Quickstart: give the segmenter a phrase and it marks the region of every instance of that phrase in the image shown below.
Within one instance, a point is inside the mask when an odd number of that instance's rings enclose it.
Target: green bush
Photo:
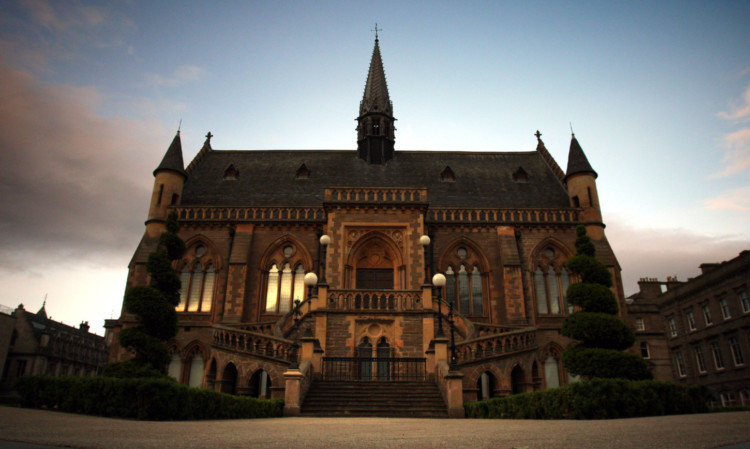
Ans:
[[[617,315],[619,308],[614,293],[608,288],[599,284],[588,284],[578,283],[569,285],[567,292],[567,300],[572,304],[580,307],[590,312],[604,313],[612,315]]]
[[[25,407],[54,409],[66,412],[144,420],[184,420],[258,418],[282,416],[283,401],[278,399],[267,400],[229,395],[210,390],[191,388],[166,379],[141,378],[137,379],[126,379],[103,377],[78,378],[70,377],[25,376],[17,379],[15,387],[21,396],[21,405]]]
[[[621,379],[594,379],[590,381],[579,382],[558,388],[521,394],[477,402],[469,402],[465,404],[466,416],[470,418],[533,419],[608,419],[694,413],[703,413],[708,411],[707,405],[713,396],[705,386],[685,385],[650,380],[636,381]]]
[[[567,367],[575,367],[575,373],[586,378],[625,378],[635,380],[643,380],[652,379],[653,375],[645,361],[638,355],[613,349],[591,348],[580,345],[566,349],[562,355],[563,364]]]
[[[593,347],[621,351],[633,345],[635,341],[635,333],[623,320],[616,316],[602,313],[596,313],[588,311],[581,311],[571,314],[562,323],[561,334],[582,342],[580,346]]]

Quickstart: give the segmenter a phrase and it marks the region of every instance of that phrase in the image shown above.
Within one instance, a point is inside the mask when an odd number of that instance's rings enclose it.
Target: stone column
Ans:
[[[465,412],[463,402],[463,380],[464,374],[458,371],[450,371],[445,375],[446,389],[446,399],[448,410],[448,414],[450,418],[464,418]]]
[[[300,414],[301,410],[301,385],[304,375],[299,369],[289,369],[282,375],[285,379],[285,384],[284,407],[283,412],[284,416],[296,416]]]

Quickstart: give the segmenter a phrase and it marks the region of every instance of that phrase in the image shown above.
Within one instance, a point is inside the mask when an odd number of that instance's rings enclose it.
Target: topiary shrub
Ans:
[[[621,378],[637,380],[644,379],[651,379],[653,376],[647,364],[641,357],[623,351],[635,343],[635,333],[617,314],[618,310],[615,294],[608,288],[612,286],[612,277],[607,267],[595,258],[595,248],[583,225],[576,227],[577,237],[576,242],[577,254],[568,261],[567,265],[570,270],[581,277],[582,282],[570,286],[567,291],[567,297],[570,302],[583,309],[567,317],[562,323],[561,334],[580,342],[564,351],[562,359],[565,368],[571,373],[590,378]]]

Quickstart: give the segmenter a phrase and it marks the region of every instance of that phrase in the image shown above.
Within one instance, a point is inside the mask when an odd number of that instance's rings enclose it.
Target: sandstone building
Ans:
[[[664,368],[668,367],[671,372],[668,379],[684,383],[703,384],[709,387],[716,396],[716,405],[726,406],[739,405],[750,405],[750,370],[748,366],[750,354],[750,299],[747,294],[750,283],[750,251],[743,251],[734,259],[721,263],[705,263],[700,266],[702,274],[683,283],[670,277],[665,283],[654,279],[645,279],[639,282],[641,292],[628,299],[628,315],[634,324],[639,341],[636,345],[645,343],[652,348],[652,358],[657,357],[657,378],[663,378]],[[658,309],[656,317],[652,312],[644,313],[645,308],[654,306]],[[650,333],[640,327],[640,320],[646,320]]]
[[[400,151],[395,147],[396,122],[376,37],[357,122],[356,151],[309,150],[299,151],[226,151],[212,148],[210,132],[196,157],[185,168],[179,132],[154,172],[155,180],[145,232],[129,266],[128,286],[147,284],[146,257],[156,246],[168,212],[177,212],[188,251],[176,267],[182,280],[178,335],[171,344],[173,356],[168,372],[182,383],[239,394],[284,397],[289,378],[284,376],[294,355],[294,305],[301,300],[298,330],[302,393],[326,380],[424,380],[439,385],[446,400],[451,381],[464,401],[554,387],[570,381],[559,359],[570,341],[559,334],[562,321],[573,309],[565,300],[566,287],[577,279],[563,266],[574,253],[575,225],[584,224],[597,247],[597,255],[612,271],[618,302],[624,299],[619,265],[605,236],[594,171],[574,135],[565,172],[551,156],[537,131],[535,148],[526,152]],[[449,304],[455,305],[455,360],[451,370]],[[112,334],[135,323],[124,311],[120,318],[105,325]],[[116,361],[129,357],[114,338],[109,360]],[[446,286],[435,290],[431,280],[435,273],[445,274]],[[317,273],[317,286],[306,289],[305,274]]]
[[[35,314],[26,310],[20,305],[8,314],[0,312],[0,352],[5,356],[0,358],[3,363],[2,377],[0,381],[0,393],[7,393],[11,391],[16,378],[27,375],[72,376],[94,376],[99,375],[108,357],[109,352],[104,337],[89,332],[89,324],[85,321],[77,328],[53,320],[47,316],[44,304]]]

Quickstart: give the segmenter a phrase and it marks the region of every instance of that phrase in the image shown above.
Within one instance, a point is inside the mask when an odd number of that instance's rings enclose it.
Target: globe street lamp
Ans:
[[[328,235],[325,234],[320,237],[319,242],[322,248],[322,257],[320,262],[321,272],[321,283],[325,284],[327,283],[325,275],[326,261],[326,255],[327,247],[330,243],[332,241]],[[317,276],[316,278],[316,284],[317,282]],[[308,277],[306,275],[305,279]]]
[[[432,281],[433,285],[437,288],[437,295],[436,299],[438,303],[438,319],[439,317],[437,337],[441,338],[445,336],[444,334],[442,322],[441,292],[442,288],[446,285],[446,277],[441,273],[437,273],[433,276]]]

